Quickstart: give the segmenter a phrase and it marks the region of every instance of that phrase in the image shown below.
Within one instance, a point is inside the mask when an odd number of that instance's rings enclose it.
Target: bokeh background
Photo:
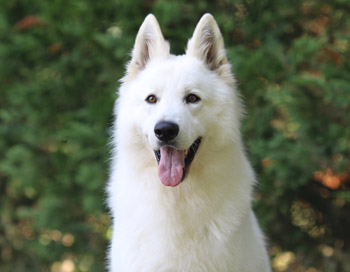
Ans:
[[[230,60],[248,110],[243,133],[249,155],[260,182],[256,190],[255,210],[269,241],[271,261],[275,271],[336,272],[350,271],[350,198],[349,179],[350,97],[350,2],[346,0],[284,0],[216,0],[173,1],[167,0],[73,0],[5,0],[0,4],[0,272],[20,272],[37,271],[63,272],[84,271],[105,272],[105,253],[111,233],[109,216],[104,203],[105,199],[104,189],[108,175],[109,140],[113,103],[117,95],[118,79],[122,76],[138,29],[145,16],[152,11],[158,19],[165,37],[170,40],[173,53],[181,54],[199,19],[204,12],[212,12],[222,31]]]

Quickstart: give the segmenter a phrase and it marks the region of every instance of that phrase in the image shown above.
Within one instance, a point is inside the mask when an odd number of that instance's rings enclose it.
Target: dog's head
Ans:
[[[214,19],[209,13],[202,17],[197,26],[192,37],[189,41],[185,55],[177,56],[170,55],[169,44],[164,39],[157,21],[153,15],[148,15],[141,26],[136,38],[131,60],[127,67],[127,72],[120,90],[117,114],[124,117],[118,117],[118,123],[127,122],[123,127],[119,126],[119,130],[125,129],[125,125],[130,128],[129,133],[124,135],[138,143],[148,155],[153,151],[152,159],[158,163],[158,170],[160,179],[165,186],[177,186],[189,173],[190,165],[200,159],[215,157],[215,152],[219,152],[234,140],[239,141],[239,121],[241,113],[239,100],[235,91],[233,78],[230,65],[227,60],[222,37],[219,29]]]

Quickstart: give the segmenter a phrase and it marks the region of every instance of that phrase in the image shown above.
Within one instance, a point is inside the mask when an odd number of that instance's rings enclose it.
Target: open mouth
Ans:
[[[186,150],[178,150],[174,148],[167,146],[162,147],[158,150],[154,151],[156,159],[158,163],[158,168],[159,176],[163,184],[167,186],[176,186],[182,182],[185,178],[188,170],[197,152],[201,142],[201,136]]]

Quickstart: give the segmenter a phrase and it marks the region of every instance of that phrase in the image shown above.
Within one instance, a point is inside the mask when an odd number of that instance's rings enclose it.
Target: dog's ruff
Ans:
[[[254,174],[245,154],[240,133],[240,120],[242,116],[242,106],[236,88],[230,65],[227,60],[221,33],[213,17],[206,13],[200,20],[188,44],[186,55],[174,56],[169,53],[169,44],[164,39],[157,21],[153,15],[148,15],[139,30],[126,74],[122,81],[114,112],[116,117],[112,141],[114,145],[110,179],[108,188],[109,204],[113,218],[113,233],[109,255],[109,272],[160,272],[164,271],[213,272],[268,272],[270,268],[263,237],[251,207],[252,190],[255,180]]]

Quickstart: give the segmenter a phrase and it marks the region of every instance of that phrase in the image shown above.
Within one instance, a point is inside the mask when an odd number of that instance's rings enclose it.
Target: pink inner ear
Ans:
[[[136,74],[141,70],[145,68],[150,59],[161,56],[168,56],[170,51],[169,44],[165,41],[162,33],[158,23],[153,14],[149,14],[145,19],[141,26],[139,30],[136,38],[132,56],[132,60],[128,66],[128,75],[132,76]]]
[[[221,65],[227,63],[223,40],[220,30],[213,16],[209,14],[205,14],[201,19],[197,25],[193,35],[188,44],[188,49],[186,54],[197,57],[203,61],[210,70],[219,72]]]
[[[139,66],[140,69],[144,69],[146,65],[150,58],[149,49],[149,47],[151,43],[150,39],[146,36],[148,35],[144,35],[143,39],[142,43],[143,42],[142,46],[140,50],[140,56],[137,58],[141,61],[136,61],[135,64]]]

